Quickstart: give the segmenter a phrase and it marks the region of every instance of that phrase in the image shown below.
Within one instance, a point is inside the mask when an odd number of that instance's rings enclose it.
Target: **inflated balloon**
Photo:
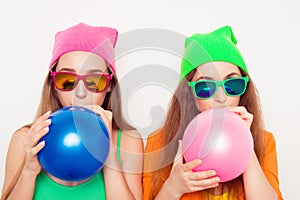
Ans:
[[[83,180],[92,176],[101,170],[108,155],[110,145],[109,132],[102,119],[94,112],[86,108],[74,106],[75,107],[68,107],[58,110],[51,115],[51,124],[49,127],[49,131],[45,136],[40,139],[40,141],[45,141],[45,146],[38,154],[38,158],[44,170],[57,178],[68,181],[76,181]]]
[[[202,160],[202,164],[193,169],[193,171],[215,170],[220,179],[221,182],[225,182],[233,179],[237,177],[245,171],[251,160],[253,152],[253,141],[251,133],[245,122],[236,113],[222,108],[207,110],[197,115],[188,125],[184,133],[182,144],[184,157],[187,162],[198,158]]]

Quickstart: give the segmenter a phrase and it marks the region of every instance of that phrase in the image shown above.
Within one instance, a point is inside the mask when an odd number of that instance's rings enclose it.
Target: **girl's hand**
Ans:
[[[175,157],[172,169],[169,177],[166,182],[166,183],[170,184],[173,191],[176,196],[180,196],[184,194],[184,193],[188,193],[206,189],[211,188],[218,186],[218,182],[220,181],[220,177],[216,177],[216,172],[213,170],[203,171],[197,172],[193,172],[192,169],[201,164],[202,161],[200,159],[196,159],[187,163],[183,163],[182,150],[182,142],[180,139],[177,153]]]
[[[98,105],[85,105],[84,107],[93,111],[99,115],[104,122],[106,126],[108,129],[110,135],[110,139],[112,135],[112,112],[108,110],[104,110],[103,108]]]
[[[241,106],[236,106],[238,107],[229,107],[225,108],[236,113],[246,122],[248,127],[250,128],[253,121],[253,115],[247,111],[245,107]]]
[[[36,175],[40,173],[41,167],[37,157],[37,153],[45,146],[45,141],[38,142],[42,137],[48,133],[49,129],[49,125],[51,124],[51,120],[49,119],[50,115],[50,111],[49,111],[35,121],[32,125],[28,132],[26,132],[25,137],[23,142],[25,151],[25,161],[23,170],[27,173],[31,175]]]

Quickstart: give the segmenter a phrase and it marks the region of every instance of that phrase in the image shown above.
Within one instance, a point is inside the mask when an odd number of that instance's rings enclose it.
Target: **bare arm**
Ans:
[[[33,194],[35,185],[35,181],[36,175],[31,173],[23,168],[24,165],[25,151],[23,147],[23,141],[25,137],[25,133],[29,130],[27,128],[23,128],[15,132],[11,140],[8,152],[6,161],[5,178],[3,187],[2,194],[10,187],[14,186],[11,191],[10,195],[6,198],[7,200],[14,199],[21,199],[28,200],[33,198]],[[15,185],[11,183],[15,181]]]
[[[247,169],[243,174],[244,186],[246,198],[248,200],[264,199],[269,200],[278,199],[277,195],[275,191],[270,184],[265,176],[263,171],[261,168],[255,153],[253,153],[252,159]]]
[[[6,163],[5,178],[3,186],[2,195],[2,199],[12,200],[17,199],[32,200],[34,191],[36,177],[39,173],[41,169],[40,165],[37,158],[37,153],[44,147],[45,143],[43,142],[38,143],[39,139],[48,132],[48,127],[51,123],[48,119],[50,112],[37,119],[36,121],[30,128],[26,127],[22,128],[15,132],[11,140],[7,156]]]
[[[123,132],[122,135],[121,145],[121,149],[122,167],[117,159],[117,155],[116,144],[112,150],[111,155],[109,160],[104,168],[104,173],[106,189],[108,199],[142,199],[142,173],[143,151],[143,142],[140,136],[137,132],[128,134]],[[116,192],[115,188],[118,188],[118,192]],[[117,133],[113,134],[116,135]]]
[[[13,181],[14,175],[17,174],[18,169],[21,167],[22,163],[21,161],[24,159],[24,152],[23,148],[19,148],[21,147],[20,141],[22,141],[22,139],[21,139],[27,129],[28,128],[21,128],[14,133],[11,139],[6,157],[6,161],[5,172],[4,181],[2,191],[2,196],[4,192],[8,188],[9,184]]]
[[[122,168],[126,181],[130,189],[134,196],[136,200],[142,199],[142,182],[143,162],[144,148],[143,141],[140,135],[137,131],[130,131],[130,133],[126,132],[122,135],[121,150],[122,148],[121,155],[122,160],[123,158],[123,163]]]
[[[253,155],[252,160],[248,168],[243,175],[246,195],[247,199],[277,199],[283,199],[279,186],[278,173],[278,168],[276,148],[276,143],[274,138],[272,134],[266,131],[265,132],[265,152],[264,150],[265,156],[263,162],[259,163],[255,154]]]
[[[120,199],[124,198],[125,199],[134,199],[133,194],[131,193],[124,176],[120,166],[118,166],[119,164],[117,158],[114,158],[114,156],[110,156],[109,160],[107,160],[105,165],[104,168],[104,178],[105,182],[106,196],[108,200]],[[110,151],[110,154],[116,154],[116,151]],[[116,192],[116,188],[118,188],[117,190]]]

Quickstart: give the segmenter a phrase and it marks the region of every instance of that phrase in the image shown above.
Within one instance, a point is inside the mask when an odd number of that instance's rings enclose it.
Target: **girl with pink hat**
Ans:
[[[115,28],[90,26],[84,23],[80,23],[56,34],[52,58],[49,67],[49,71],[43,86],[42,95],[35,119],[33,123],[22,127],[13,134],[8,151],[2,199],[57,199],[142,199],[141,177],[143,157],[143,142],[139,133],[122,118],[120,93],[114,60],[114,48],[119,34]],[[48,133],[51,120],[48,119],[51,113],[63,107],[71,106],[73,105],[84,106],[93,110],[102,118],[109,130],[112,143],[106,164],[100,172],[86,180],[72,182],[58,179],[42,169],[37,157],[38,152],[45,146],[45,142],[39,142],[40,138]],[[91,85],[91,78],[95,81],[94,76],[98,82]]]

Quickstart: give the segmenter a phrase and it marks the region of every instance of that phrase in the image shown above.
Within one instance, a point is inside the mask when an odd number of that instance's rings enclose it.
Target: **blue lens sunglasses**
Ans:
[[[188,85],[193,88],[194,93],[197,98],[202,99],[207,99],[213,97],[216,93],[219,87],[222,86],[224,90],[225,93],[229,96],[240,96],[245,92],[247,85],[248,81],[249,83],[249,78],[250,77],[247,76],[243,77],[237,77],[226,79],[221,81],[207,80],[200,80],[193,82],[188,82]]]

